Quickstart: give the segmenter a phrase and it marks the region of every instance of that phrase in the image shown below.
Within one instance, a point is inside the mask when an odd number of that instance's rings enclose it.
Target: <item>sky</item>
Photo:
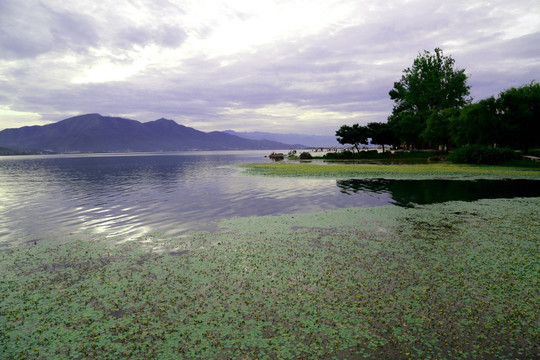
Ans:
[[[46,124],[86,113],[125,117],[143,122],[164,118],[204,131],[226,130],[331,135],[343,124],[386,122],[393,105],[388,93],[419,54],[439,47],[455,60],[456,68],[465,70],[474,100],[495,96],[506,89],[540,81],[540,0],[452,0],[222,0],[0,0],[0,129]]]

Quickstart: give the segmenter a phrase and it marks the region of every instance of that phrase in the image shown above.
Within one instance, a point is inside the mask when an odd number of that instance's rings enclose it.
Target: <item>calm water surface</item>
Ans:
[[[500,182],[445,182],[427,181],[346,180],[275,178],[237,176],[237,170],[223,166],[243,163],[266,162],[268,151],[232,151],[228,152],[190,152],[159,154],[141,154],[64,156],[0,157],[0,244],[47,240],[52,238],[102,235],[127,239],[148,235],[176,236],[191,230],[212,230],[220,219],[243,216],[306,212],[356,206],[377,206],[389,204],[408,206],[414,203],[426,203],[453,200],[473,200],[488,197],[540,196],[540,191],[535,181],[506,182],[502,191]]]

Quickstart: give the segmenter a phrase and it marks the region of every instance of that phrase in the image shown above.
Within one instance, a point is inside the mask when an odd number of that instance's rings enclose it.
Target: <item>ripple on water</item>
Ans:
[[[365,207],[392,204],[405,205],[462,199],[466,200],[475,199],[469,195],[477,192],[482,197],[511,197],[520,190],[519,196],[526,196],[523,189],[540,189],[537,182],[508,183],[501,188],[501,183],[450,182],[446,184],[430,181],[421,183],[412,181],[356,180],[277,178],[250,176],[235,176],[235,170],[221,167],[244,162],[267,161],[262,154],[256,159],[246,151],[243,156],[210,154],[168,156],[66,157],[51,158],[47,157],[20,158],[0,161],[0,242],[20,242],[59,236],[63,234],[93,234],[131,238],[159,232],[176,236],[188,231],[215,228],[216,221],[233,217],[298,213],[349,207]]]

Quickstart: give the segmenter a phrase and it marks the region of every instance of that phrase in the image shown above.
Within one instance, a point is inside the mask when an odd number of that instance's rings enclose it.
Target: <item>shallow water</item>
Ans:
[[[267,162],[267,151],[232,151],[228,152],[186,152],[159,154],[128,154],[0,157],[0,243],[18,243],[28,241],[39,241],[53,238],[103,235],[108,237],[135,238],[148,235],[177,236],[191,230],[212,230],[219,220],[232,217],[307,212],[347,207],[362,207],[392,204],[405,205],[453,200],[469,200],[486,197],[539,196],[537,182],[523,181],[516,185],[505,183],[504,192],[500,192],[500,182],[463,186],[464,182],[437,183],[428,181],[414,185],[401,181],[369,180],[371,181],[288,178],[268,178],[237,175],[237,170],[223,166],[245,163]],[[443,197],[453,188],[451,197]],[[511,189],[520,190],[514,194]]]

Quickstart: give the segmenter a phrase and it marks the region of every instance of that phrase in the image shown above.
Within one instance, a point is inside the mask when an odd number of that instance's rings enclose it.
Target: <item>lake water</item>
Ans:
[[[409,206],[413,203],[427,203],[454,200],[475,200],[481,198],[527,196],[540,196],[540,190],[536,181],[414,181],[309,179],[238,176],[238,171],[225,165],[271,161],[264,157],[269,151],[232,151],[228,152],[186,152],[159,154],[81,155],[0,157],[0,244],[38,241],[61,237],[102,236],[130,239],[148,235],[177,236],[192,230],[213,230],[219,220],[232,217],[307,212],[357,206],[378,206],[390,204]]]

